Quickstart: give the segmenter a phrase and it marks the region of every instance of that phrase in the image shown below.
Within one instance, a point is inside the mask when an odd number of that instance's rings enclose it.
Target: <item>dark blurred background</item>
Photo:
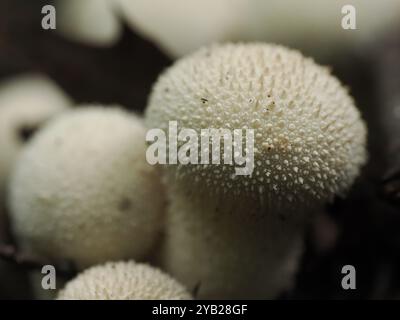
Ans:
[[[394,299],[400,296],[400,28],[395,25],[367,44],[357,47],[347,47],[326,58],[322,58],[324,64],[330,65],[334,74],[349,88],[369,128],[369,162],[348,196],[344,199],[338,199],[327,207],[326,213],[318,218],[308,232],[305,252],[298,275],[296,286],[281,296],[282,299]],[[167,54],[153,41],[130,27],[121,19],[122,36],[111,46],[95,46],[72,40],[53,30],[43,30],[41,26],[41,8],[47,4],[56,4],[52,0],[0,0],[0,82],[14,75],[32,72],[40,72],[50,77],[77,103],[90,103],[119,104],[131,110],[143,111],[152,85],[161,71],[173,62],[174,58]],[[0,299],[25,299],[34,298],[27,276],[31,268],[15,259],[0,266]],[[341,267],[348,264],[354,265],[357,272],[357,289],[345,291],[340,285],[342,277]],[[13,239],[8,235],[6,222],[0,222],[0,238],[3,244],[13,244]],[[313,55],[312,50],[304,49],[305,53]]]

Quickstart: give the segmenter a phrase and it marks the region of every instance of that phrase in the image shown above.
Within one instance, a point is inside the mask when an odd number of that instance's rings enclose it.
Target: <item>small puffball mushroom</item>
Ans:
[[[73,39],[101,46],[114,44],[120,37],[123,19],[136,31],[151,39],[173,58],[180,57],[209,43],[232,40],[277,42],[302,49],[321,59],[329,58],[334,53],[341,52],[347,49],[367,44],[391,27],[395,27],[400,17],[400,2],[396,0],[369,1],[361,0],[331,0],[327,1],[297,0],[178,0],[62,0],[58,5],[60,16],[59,30],[65,35]],[[356,29],[348,29],[350,15]]]
[[[114,44],[120,37],[122,29],[122,22],[126,21],[134,30],[141,33],[154,41],[172,57],[178,57],[211,42],[232,39],[243,11],[243,7],[248,5],[247,0],[221,0],[217,1],[211,0],[134,0],[63,0],[58,3],[57,8],[60,13],[58,30],[65,36],[74,40],[98,46],[109,46]]]
[[[54,83],[46,77],[38,74],[26,74],[13,77],[0,83],[0,242],[8,240],[7,224],[5,203],[7,184],[10,173],[20,152],[35,131],[41,127],[44,123],[57,114],[68,108],[72,103],[69,97]],[[10,296],[17,296],[15,282],[19,282],[18,288],[23,290],[26,283],[18,270],[16,270],[9,265],[0,261],[0,282],[3,292]]]
[[[0,199],[4,198],[5,189],[8,177],[16,159],[26,142],[37,129],[53,116],[66,109],[71,105],[71,100],[62,92],[60,88],[49,79],[41,75],[33,74],[27,75],[17,76],[0,84]]]
[[[192,51],[197,49],[201,46],[217,41],[231,40],[235,35],[234,33],[240,21],[243,11],[250,3],[246,0],[171,0],[115,0],[121,7],[121,12],[126,20],[132,27],[135,30],[142,33],[154,41],[172,57],[179,57]]]
[[[325,59],[346,49],[361,46],[375,40],[381,34],[396,26],[400,18],[400,2],[396,0],[369,1],[359,0],[331,0],[325,1],[303,0],[249,0],[248,4],[242,12],[242,19],[241,26],[238,30],[237,39],[275,42],[303,49],[320,59]],[[354,21],[354,29],[348,29],[349,21]]]
[[[178,61],[160,76],[153,89],[146,112],[146,121],[149,128],[159,128],[168,133],[169,121],[177,121],[179,130],[183,128],[194,129],[199,136],[202,129],[221,128],[232,130],[252,129],[254,133],[254,170],[247,175],[235,175],[235,165],[223,163],[225,151],[221,140],[220,156],[221,164],[180,164],[165,166],[169,203],[166,238],[161,260],[166,270],[190,289],[197,286],[199,298],[273,298],[290,285],[301,250],[303,231],[311,212],[317,212],[324,203],[333,199],[335,194],[343,194],[352,184],[366,160],[366,128],[352,99],[338,80],[325,68],[318,65],[298,52],[281,46],[258,43],[217,45],[204,48]],[[178,140],[178,150],[185,143]]]
[[[148,255],[158,235],[163,219],[164,199],[158,170],[147,163],[145,157],[145,129],[140,118],[118,108],[93,107],[80,108],[64,114],[56,118],[37,134],[21,155],[11,180],[9,201],[14,232],[22,249],[55,261],[72,261],[79,269],[106,261],[131,258],[141,260]]]
[[[400,4],[398,0],[383,0],[378,2],[361,0],[334,0],[324,1],[304,0],[221,0],[217,1],[209,0],[109,0],[123,16],[133,29],[142,33],[154,41],[172,57],[180,57],[204,45],[217,41],[237,40],[277,42],[303,49],[323,59],[336,52],[373,41],[383,32],[396,24],[400,16]],[[342,19],[348,24],[349,5],[355,9],[355,30],[342,28]]]
[[[116,13],[117,8],[114,4],[115,0],[65,0],[57,2],[58,21],[57,30],[63,35],[73,40],[101,47],[111,46],[118,41],[122,33],[122,26]]]
[[[58,297],[59,300],[187,300],[192,299],[190,295],[182,285],[168,275],[158,269],[145,264],[141,264],[131,261],[127,262],[122,262],[108,263],[85,270],[74,279],[67,283],[64,289],[59,292]]]

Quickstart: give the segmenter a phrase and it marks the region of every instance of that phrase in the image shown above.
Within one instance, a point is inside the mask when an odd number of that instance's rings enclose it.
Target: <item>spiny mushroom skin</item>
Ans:
[[[319,66],[296,51],[279,46],[259,43],[217,45],[202,49],[178,61],[161,76],[154,86],[146,113],[148,128],[160,128],[168,132],[169,121],[178,121],[178,128],[191,128],[198,131],[209,128],[254,129],[254,170],[251,175],[236,176],[233,165],[171,165],[165,167],[167,186],[174,186],[169,192],[170,207],[168,211],[166,240],[162,261],[167,271],[190,288],[194,283],[199,284],[199,298],[272,298],[285,289],[295,269],[294,265],[301,247],[301,237],[309,212],[315,210],[338,194],[344,193],[354,181],[366,159],[366,128],[352,99],[337,79],[330,74],[328,69]],[[284,277],[280,273],[285,266],[289,266]]]
[[[103,265],[93,267],[84,271],[68,283],[58,296],[58,300],[189,300],[191,297],[184,287],[168,275],[157,269],[145,264],[141,264],[131,261],[123,262],[107,263]]]
[[[177,179],[194,179],[199,185],[222,193],[245,194],[268,199],[275,207],[278,203],[293,202],[310,202],[330,200],[335,194],[343,192],[351,185],[366,157],[365,145],[366,129],[360,115],[347,91],[328,69],[315,64],[312,59],[303,57],[299,52],[274,45],[255,43],[220,45],[204,48],[179,61],[162,75],[154,86],[146,113],[147,124],[151,128],[160,128],[168,132],[169,121],[177,120],[179,128],[191,128],[198,131],[209,128],[253,129],[255,136],[255,168],[252,175],[235,176],[234,166],[221,166],[215,165],[201,166],[181,165],[170,167],[177,172]]]
[[[23,249],[55,261],[72,261],[79,269],[106,261],[132,258],[140,260],[145,258],[153,246],[163,221],[164,198],[158,170],[147,163],[145,157],[145,129],[141,119],[118,108],[87,107],[66,113],[50,122],[44,129],[37,134],[21,155],[11,180],[9,201],[12,214],[13,229],[18,240]]]

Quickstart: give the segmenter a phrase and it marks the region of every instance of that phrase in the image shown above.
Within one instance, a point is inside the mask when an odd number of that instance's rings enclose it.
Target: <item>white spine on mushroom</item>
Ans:
[[[56,261],[71,260],[80,268],[107,261],[127,258],[142,259],[148,254],[158,235],[163,219],[164,199],[158,171],[145,161],[145,129],[140,119],[118,108],[88,107],[67,113],[57,118],[37,134],[21,155],[11,181],[9,198],[14,230],[18,240],[23,249]]]
[[[103,265],[93,267],[79,274],[75,279],[71,280],[59,294],[57,299],[64,300],[189,300],[191,297],[184,287],[171,277],[157,269],[145,264],[139,264],[132,261],[126,262],[107,263]]]
[[[224,298],[273,297],[285,288],[293,274],[301,245],[301,235],[305,224],[306,212],[332,199],[334,195],[345,192],[353,182],[366,158],[365,144],[366,129],[352,100],[345,89],[327,69],[319,66],[299,53],[280,46],[255,43],[218,45],[202,49],[179,61],[162,75],[154,86],[146,114],[147,127],[167,130],[169,120],[178,121],[179,127],[196,129],[217,128],[239,129],[250,128],[255,129],[255,166],[252,176],[235,176],[233,165],[179,165],[167,167],[167,185],[171,188],[169,192],[170,207],[168,213],[167,234],[162,262],[170,273],[189,286],[199,285],[199,296],[203,298]]]

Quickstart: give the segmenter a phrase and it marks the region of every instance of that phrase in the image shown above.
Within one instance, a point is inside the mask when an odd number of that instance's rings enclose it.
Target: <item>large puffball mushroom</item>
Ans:
[[[189,300],[191,297],[184,287],[175,280],[160,270],[145,264],[136,263],[132,261],[124,262],[107,263],[103,265],[93,267],[81,273],[74,279],[67,283],[64,289],[59,292],[58,299],[61,300]]]
[[[254,172],[250,175],[235,175],[236,166],[208,165],[202,166],[184,165],[170,166],[176,173],[177,178],[215,189],[221,193],[245,194],[257,198],[266,198],[274,207],[281,202],[304,202],[312,204],[317,200],[325,202],[338,193],[345,191],[353,182],[366,158],[365,142],[366,138],[366,128],[355,105],[346,88],[331,74],[328,68],[317,65],[312,59],[304,57],[300,52],[280,46],[260,43],[217,45],[203,48],[177,62],[160,76],[153,89],[146,112],[146,121],[149,128],[160,128],[168,132],[170,121],[177,121],[178,128],[190,128],[198,131],[209,128],[246,129],[254,129]]]
[[[46,77],[38,74],[29,74],[14,77],[5,81],[0,84],[0,202],[4,200],[7,181],[10,173],[21,150],[33,133],[49,119],[68,108],[72,103],[69,97],[66,96],[58,86]],[[0,211],[2,207],[0,203]]]
[[[118,41],[122,33],[122,26],[116,13],[116,7],[113,0],[59,0],[57,3],[57,12],[59,12],[57,30],[65,36],[73,40],[101,47],[111,46]]]
[[[170,121],[177,121],[178,131],[184,128],[193,129],[200,138],[202,129],[217,128],[242,131],[244,137],[248,129],[254,130],[254,144],[236,143],[246,151],[240,152],[250,158],[249,149],[254,148],[254,170],[247,175],[236,175],[236,165],[224,164],[224,145],[221,140],[219,152],[221,164],[178,164],[165,166],[170,206],[168,210],[166,238],[161,260],[166,270],[189,288],[198,287],[199,298],[272,298],[290,285],[301,249],[302,232],[307,223],[308,212],[316,211],[336,194],[342,194],[350,187],[366,160],[366,128],[352,99],[339,81],[325,68],[318,65],[298,52],[281,46],[258,43],[217,45],[204,48],[178,61],[160,76],[153,89],[146,112],[146,121],[149,128],[159,128],[169,133]],[[202,147],[198,154],[213,150],[209,139],[206,149]],[[178,141],[177,151],[187,143],[186,138]],[[234,145],[228,152],[238,152]]]
[[[158,170],[147,163],[145,156],[145,129],[140,118],[118,108],[106,108],[92,106],[65,113],[52,121],[37,134],[21,155],[11,180],[9,200],[13,227],[16,237],[22,249],[53,261],[72,261],[79,269],[106,261],[131,258],[140,260],[146,258],[158,236],[163,220],[164,198]]]

